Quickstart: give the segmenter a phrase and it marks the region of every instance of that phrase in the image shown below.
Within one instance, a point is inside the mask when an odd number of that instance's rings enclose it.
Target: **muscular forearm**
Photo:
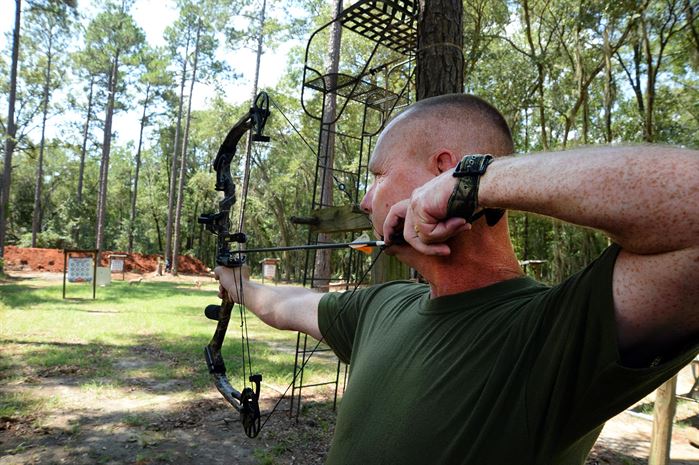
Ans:
[[[640,254],[658,253],[699,246],[699,152],[664,146],[633,146],[629,147],[597,147],[558,152],[499,158],[491,164],[481,181],[479,192],[479,203],[483,206],[526,211],[549,216],[580,225],[603,230],[627,250]]]
[[[303,313],[309,305],[315,304],[316,298],[320,299],[320,295],[314,292],[304,288],[288,286],[272,286],[246,281],[244,288],[245,305],[266,323],[278,329],[288,329],[297,330],[295,314]]]
[[[232,301],[242,303],[265,323],[277,329],[301,331],[318,339],[321,337],[317,321],[318,303],[323,295],[304,288],[288,286],[272,286],[260,284],[243,279],[243,293],[238,292],[238,284],[232,271],[217,269],[221,283]]]

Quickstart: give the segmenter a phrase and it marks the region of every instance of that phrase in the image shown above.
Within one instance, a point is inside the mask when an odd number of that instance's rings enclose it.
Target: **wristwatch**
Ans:
[[[478,202],[478,192],[480,177],[485,173],[488,166],[495,158],[489,154],[474,154],[464,156],[457,165],[452,175],[459,179],[448,201],[447,208],[447,218],[460,217],[466,219],[468,223],[472,223],[485,214],[487,224],[492,227],[501,219],[504,214],[505,210],[501,209],[479,209]]]

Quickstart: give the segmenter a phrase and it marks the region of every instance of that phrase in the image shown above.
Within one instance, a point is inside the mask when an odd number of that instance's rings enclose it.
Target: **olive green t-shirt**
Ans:
[[[616,335],[611,288],[613,265],[620,248],[613,246],[587,268],[558,285],[550,288],[524,276],[472,291],[431,299],[427,285],[404,282],[394,282],[343,294],[329,293],[322,298],[319,309],[319,325],[324,338],[341,360],[351,365],[348,384],[338,413],[336,430],[326,464],[441,464],[500,465],[551,464],[582,465],[604,422],[657,387],[691,360],[699,349],[696,345],[649,368],[633,369],[620,365]]]

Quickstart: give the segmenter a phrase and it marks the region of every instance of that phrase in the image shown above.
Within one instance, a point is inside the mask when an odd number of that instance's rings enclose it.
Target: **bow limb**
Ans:
[[[246,435],[252,438],[256,437],[260,429],[260,412],[258,403],[260,390],[260,383],[262,378],[260,374],[251,375],[248,380],[254,384],[254,388],[246,387],[241,391],[236,390],[230,383],[227,377],[225,364],[222,357],[221,350],[234,304],[224,298],[221,305],[211,305],[207,307],[206,311],[207,316],[215,316],[218,321],[215,332],[211,340],[204,350],[207,366],[217,389],[230,404],[240,413],[242,422]]]

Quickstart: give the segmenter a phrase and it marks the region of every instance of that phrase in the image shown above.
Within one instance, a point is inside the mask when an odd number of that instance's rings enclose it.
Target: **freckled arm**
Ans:
[[[482,178],[479,193],[479,202],[482,206],[500,207],[537,213],[606,232],[627,251],[639,254],[652,254],[699,246],[699,151],[663,146],[640,145],[625,147],[595,147],[565,151],[496,159]]]
[[[620,348],[636,355],[651,356],[699,336],[699,205],[699,151],[663,146],[642,145],[626,147],[594,147],[562,152],[500,158],[493,162],[481,180],[479,203],[485,207],[497,207],[533,212],[606,232],[623,249],[615,265],[613,280],[614,301]]]

